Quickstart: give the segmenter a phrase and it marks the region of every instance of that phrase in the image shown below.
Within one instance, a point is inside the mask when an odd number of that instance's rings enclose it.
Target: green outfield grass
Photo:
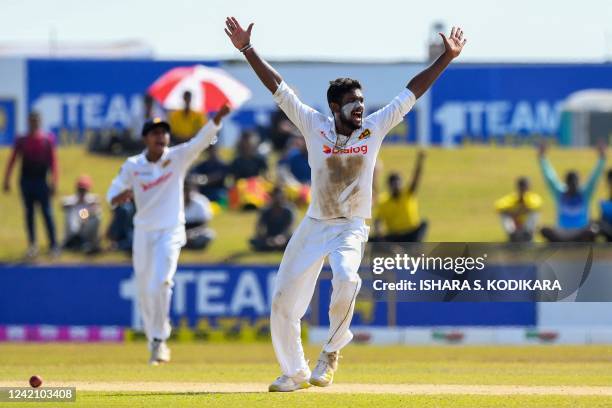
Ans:
[[[430,221],[430,230],[426,240],[433,242],[452,241],[472,241],[479,242],[502,241],[504,237],[497,217],[493,210],[493,203],[495,199],[512,190],[514,181],[518,175],[526,175],[531,177],[533,189],[544,196],[545,201],[541,221],[549,224],[554,218],[554,208],[539,171],[533,148],[525,147],[515,148],[468,147],[453,150],[429,149],[420,194],[421,215]],[[256,262],[275,263],[280,260],[280,254],[253,254],[248,251],[247,239],[252,234],[256,215],[251,213],[224,212],[213,219],[212,226],[218,232],[218,238],[206,253],[182,251],[181,262]],[[87,154],[82,147],[66,147],[59,150],[61,179],[58,196],[72,193],[74,182],[80,173],[89,173],[95,181],[94,191],[103,195],[124,159]],[[0,212],[2,219],[0,226],[0,261],[16,261],[23,255],[26,244],[22,212],[16,179],[13,178],[13,193],[0,199]],[[380,184],[384,189],[384,177],[391,171],[399,171],[407,176],[412,170],[417,149],[413,147],[401,146],[384,146],[381,155],[383,169],[379,178]],[[560,173],[571,168],[579,170],[584,181],[594,164],[597,155],[590,149],[572,150],[552,149],[550,157]],[[71,254],[63,254],[60,261],[69,262],[127,262],[127,256],[114,253],[87,258]],[[63,231],[63,221],[59,205],[59,200],[55,200],[56,219],[60,236]],[[605,185],[601,182],[593,204],[594,216],[599,214],[596,208],[598,199],[605,195]],[[9,149],[0,149],[0,163],[6,163]],[[45,241],[40,216],[38,231],[41,243]],[[110,221],[109,209],[105,207],[104,226]]]
[[[394,408],[403,407],[436,408],[446,407],[461,408],[501,407],[510,408],[587,408],[610,407],[611,399],[604,397],[589,396],[575,397],[551,396],[514,396],[509,398],[505,396],[456,395],[444,396],[398,395],[372,394],[329,394],[325,395],[309,394],[280,394],[276,395],[240,394],[185,393],[181,394],[163,393],[86,392],[79,393],[78,402],[67,406],[72,407],[144,407],[148,408],[185,407],[245,407],[288,408],[292,407],[321,408],[359,407]],[[11,403],[10,407],[40,407],[41,403]]]
[[[237,343],[215,344],[192,343],[172,344],[173,363],[153,368],[146,365],[147,354],[144,342],[113,345],[57,344],[0,344],[0,383],[26,383],[32,374],[40,375],[46,385],[75,382],[95,384],[119,384],[142,383],[142,391],[116,391],[78,392],[77,403],[69,406],[128,406],[132,407],[193,406],[264,406],[268,407],[305,406],[331,407],[350,406],[390,407],[405,406],[434,407],[448,406],[458,407],[493,406],[516,407],[597,407],[612,406],[612,397],[550,393],[555,395],[448,395],[417,395],[361,394],[358,388],[350,393],[328,393],[318,389],[280,395],[266,393],[265,384],[279,375],[271,345],[267,343],[245,344]],[[612,384],[612,346],[485,346],[451,346],[389,347],[353,345],[346,348],[333,387],[363,384],[398,385],[430,384],[441,387],[451,385],[482,386],[485,391],[490,386],[587,387],[591,386],[608,387]],[[178,387],[182,383],[237,383],[261,383],[261,392],[233,392],[217,393],[195,392],[149,392],[146,383],[170,382]],[[318,347],[306,346],[307,355],[313,362],[318,352]]]

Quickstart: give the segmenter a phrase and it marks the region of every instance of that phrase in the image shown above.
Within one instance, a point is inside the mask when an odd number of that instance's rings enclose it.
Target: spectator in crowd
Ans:
[[[192,110],[191,106],[192,102],[192,93],[189,91],[185,91],[183,95],[184,107],[180,110],[171,111],[168,116],[168,120],[172,130],[171,140],[174,145],[182,143],[190,139],[205,125],[207,118],[205,114],[198,111]]]
[[[243,179],[247,179],[252,177],[265,176],[268,169],[266,158],[262,155],[258,153],[257,148],[259,141],[259,136],[254,130],[245,130],[242,133],[238,142],[235,157],[230,166],[230,172],[236,180]]]
[[[198,193],[192,180],[186,179],[184,186],[184,207],[185,215],[186,243],[185,248],[190,249],[205,249],[214,238],[215,234],[213,230],[207,226],[208,222],[212,219],[212,211],[210,201],[203,195]]]
[[[206,159],[197,165],[192,170],[192,174],[196,176],[195,182],[199,187],[200,193],[204,195],[210,200],[214,202],[225,202],[227,199],[227,192],[226,179],[230,171],[229,165],[220,158],[218,151],[217,145],[214,144],[209,146],[205,153],[207,155]]]
[[[145,94],[143,96],[143,104],[142,111],[137,112],[137,114],[133,116],[130,128],[131,137],[135,140],[141,141],[141,131],[145,122],[152,119],[157,117],[161,118],[165,118],[165,113],[155,102],[152,96]]]
[[[294,124],[290,121],[285,113],[281,109],[277,109],[271,116],[270,125],[268,132],[268,138],[274,151],[279,152],[285,151],[291,139],[296,136],[301,136]]]
[[[237,209],[255,209],[263,207],[267,201],[270,185],[266,178],[268,167],[266,158],[257,151],[257,147],[259,140],[257,133],[251,130],[247,130],[242,133],[237,145],[237,150],[236,155],[230,166],[230,172],[234,179],[234,185],[229,192],[229,200],[230,208]]]
[[[508,236],[509,242],[532,242],[535,231],[539,213],[542,203],[542,198],[537,194],[529,190],[530,186],[529,181],[526,177],[518,177],[516,184],[517,190],[498,199],[495,203],[495,209],[500,215],[503,227]]]
[[[133,240],[134,230],[133,220],[136,210],[133,201],[128,201],[113,208],[113,213],[111,223],[108,228],[106,235],[111,244],[110,249],[123,251],[131,253]]]
[[[417,193],[420,182],[425,155],[424,151],[419,151],[417,158],[416,165],[409,185],[404,185],[400,174],[395,172],[390,174],[388,178],[388,184],[389,192],[382,196],[376,207],[374,217],[374,234],[373,241],[386,242],[419,242],[423,241],[428,225],[427,221],[421,220],[418,209]]]
[[[556,203],[557,217],[557,225],[543,227],[541,233],[549,242],[589,242],[594,240],[597,228],[595,224],[591,223],[589,215],[590,204],[597,182],[603,171],[606,159],[605,145],[599,143],[598,148],[599,159],[584,188],[580,184],[578,173],[574,170],[566,172],[565,183],[559,180],[555,171],[546,156],[547,145],[543,143],[539,149],[539,161],[542,173]]]
[[[86,175],[81,175],[78,179],[76,185],[76,194],[69,196],[63,198],[63,207],[65,218],[65,233],[64,248],[89,253],[93,253],[99,251],[99,238],[98,233],[100,224],[101,212],[98,196],[90,192],[92,185],[92,181],[90,177]]]
[[[285,193],[291,201],[301,206],[309,204],[310,197],[311,170],[308,161],[308,155],[304,138],[300,136],[294,136],[291,140],[290,146],[284,157],[278,162],[277,177],[280,184],[284,186]]]
[[[308,161],[308,153],[306,147],[305,138],[298,136],[291,138],[292,145],[289,148],[286,154],[279,162],[279,170],[282,174],[282,176],[301,184],[310,184],[311,180],[311,170]]]
[[[10,179],[13,168],[17,159],[21,156],[21,164],[20,185],[25,212],[28,240],[29,245],[26,255],[28,259],[34,258],[38,253],[34,213],[35,205],[39,205],[43,215],[49,241],[51,256],[59,256],[59,248],[57,244],[54,220],[53,218],[51,200],[58,184],[58,167],[54,135],[43,131],[41,127],[41,116],[36,112],[31,112],[28,117],[28,131],[26,135],[16,139],[13,150],[8,161],[5,174],[3,187],[5,192],[10,192]],[[52,173],[49,181],[49,173]]]
[[[600,201],[600,205],[601,215],[600,226],[601,234],[605,237],[608,242],[612,242],[612,168],[607,171],[606,177],[608,192],[608,199]]]
[[[276,186],[272,192],[271,202],[268,206],[261,210],[256,228],[255,235],[250,241],[252,249],[259,252],[272,251],[283,251],[285,248],[292,234],[292,227],[295,217],[295,212],[292,206],[286,201],[282,188]]]

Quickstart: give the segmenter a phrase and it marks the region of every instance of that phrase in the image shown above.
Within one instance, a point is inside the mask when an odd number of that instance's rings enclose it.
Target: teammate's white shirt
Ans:
[[[317,219],[350,218],[354,217],[371,218],[372,191],[373,174],[377,156],[384,137],[393,127],[400,123],[416,102],[416,96],[406,88],[386,106],[364,118],[360,129],[355,130],[345,146],[335,148],[337,137],[333,118],[322,114],[302,102],[283,80],[274,95],[274,100],[301,132],[305,139],[308,151],[308,159],[311,170],[311,203],[307,212],[308,216]]]
[[[135,228],[146,230],[158,230],[176,227],[185,224],[183,186],[185,175],[192,163],[204,149],[214,142],[215,136],[220,128],[212,120],[200,130],[196,136],[187,142],[174,147],[166,148],[161,158],[156,162],[149,162],[146,157],[146,151],[138,155],[129,157],[112,183],[107,194],[108,203],[116,196],[122,192],[129,189],[133,191],[136,210],[134,221]]]

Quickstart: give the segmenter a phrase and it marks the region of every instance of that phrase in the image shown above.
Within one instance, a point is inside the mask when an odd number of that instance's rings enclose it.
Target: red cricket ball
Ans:
[[[42,384],[42,378],[36,375],[32,375],[29,380],[29,384],[34,388],[40,387]]]

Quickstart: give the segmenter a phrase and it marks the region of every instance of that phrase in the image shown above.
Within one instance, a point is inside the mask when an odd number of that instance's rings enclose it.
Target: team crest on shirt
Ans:
[[[359,135],[358,140],[363,140],[369,138],[371,135],[371,133],[369,129],[366,129]]]
[[[162,164],[162,168],[166,168],[171,162],[171,159],[169,159],[165,160]]]

